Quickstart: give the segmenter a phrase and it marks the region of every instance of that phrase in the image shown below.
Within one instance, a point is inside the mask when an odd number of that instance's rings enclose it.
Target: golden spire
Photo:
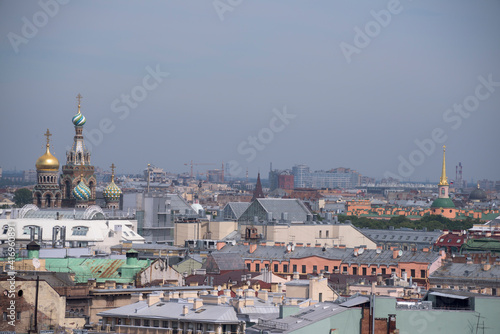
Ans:
[[[115,166],[113,162],[112,165],[110,167],[112,171],[111,180],[111,182],[114,182],[114,172]]]
[[[445,152],[446,146],[443,146],[443,157],[442,172],[439,184],[437,185],[442,186],[447,186],[449,185],[447,180],[446,173],[445,156]]]
[[[78,101],[78,113],[80,113],[80,105],[82,97],[81,94],[78,94],[76,97]]]

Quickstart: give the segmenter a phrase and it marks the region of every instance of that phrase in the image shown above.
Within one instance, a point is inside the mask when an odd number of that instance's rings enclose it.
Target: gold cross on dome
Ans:
[[[112,171],[113,176],[114,174],[114,172],[115,166],[113,162],[112,165],[110,167]]]
[[[78,94],[76,97],[78,101],[79,106],[82,98],[84,98],[80,95],[82,94]]]
[[[47,129],[47,132],[43,135],[47,137],[47,146],[49,143],[49,139],[50,141],[49,137],[53,135],[49,132],[49,129]]]

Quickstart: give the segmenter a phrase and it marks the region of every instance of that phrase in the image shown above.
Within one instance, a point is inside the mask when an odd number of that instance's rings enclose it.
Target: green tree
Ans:
[[[25,188],[22,188],[15,191],[13,200],[14,200],[16,207],[23,207],[24,205],[32,203],[32,193],[29,189]]]

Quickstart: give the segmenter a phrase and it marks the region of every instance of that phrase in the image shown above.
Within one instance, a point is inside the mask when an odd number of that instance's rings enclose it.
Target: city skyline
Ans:
[[[315,6],[297,1],[269,3],[257,1],[216,7],[216,2],[200,3],[190,1],[176,4],[153,2],[140,5],[130,2],[58,2],[54,0],[29,3],[2,3],[0,13],[2,90],[0,102],[2,113],[0,139],[3,143],[0,165],[5,170],[34,169],[36,160],[44,151],[46,128],[51,131],[51,151],[63,165],[75,131],[70,120],[77,111],[76,95],[82,93],[81,110],[87,121],[84,127],[85,141],[92,153],[92,164],[106,169],[113,161],[117,174],[141,172],[149,163],[173,172],[189,172],[189,161],[215,164],[202,169],[220,168],[222,162],[231,164],[235,175],[256,177],[258,170],[266,179],[270,161],[276,169],[290,169],[297,164],[306,164],[313,170],[327,170],[338,167],[351,168],[366,176],[378,179],[390,176],[417,181],[439,181],[442,146],[446,145],[448,179],[455,179],[455,166],[461,161],[465,180],[500,179],[497,166],[500,161],[496,147],[500,137],[496,128],[500,103],[500,45],[498,38],[500,4],[457,1],[436,4],[430,1],[382,1],[355,3],[322,1]]]

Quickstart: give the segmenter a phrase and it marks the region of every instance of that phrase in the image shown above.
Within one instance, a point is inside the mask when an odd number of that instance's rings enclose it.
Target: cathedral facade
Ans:
[[[91,163],[90,159],[91,155],[85,145],[83,135],[83,127],[86,123],[86,119],[81,112],[81,94],[77,95],[78,103],[78,112],[73,116],[72,120],[75,130],[75,134],[71,148],[66,154],[66,164],[62,166],[61,174],[59,174],[59,162],[57,158],[50,153],[50,133],[48,129],[45,135],[47,137],[46,152],[36,161],[37,177],[37,183],[34,188],[33,193],[33,204],[41,208],[85,208],[91,205],[95,205],[97,180],[94,174],[94,167]],[[112,208],[117,209],[121,191],[114,182],[114,165],[112,165],[113,173],[111,182],[105,190],[104,195],[108,208]]]

